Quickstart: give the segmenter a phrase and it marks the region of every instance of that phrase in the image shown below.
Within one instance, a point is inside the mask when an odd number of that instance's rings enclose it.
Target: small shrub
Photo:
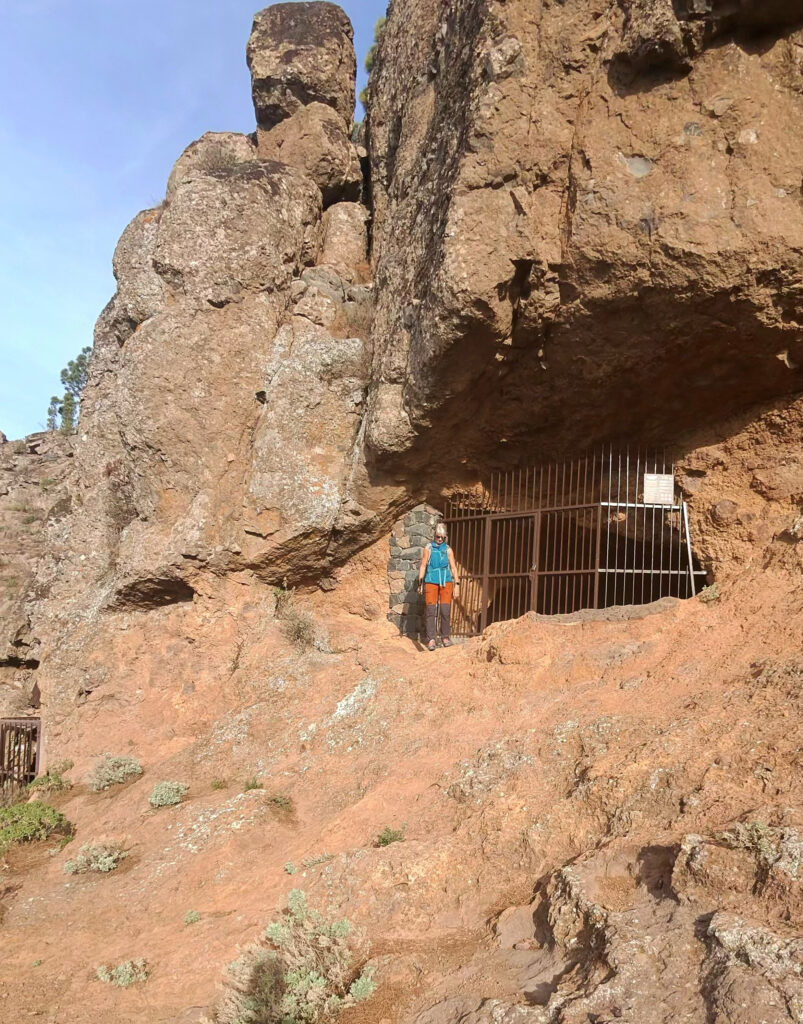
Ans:
[[[45,839],[54,834],[69,836],[72,832],[72,827],[64,816],[49,805],[40,801],[35,801],[28,803],[21,803],[0,809],[0,854],[16,843],[27,842]]]
[[[185,914],[184,919],[184,925],[191,925],[200,922],[201,918],[201,914],[197,911],[191,910]]]
[[[102,982],[122,987],[128,987],[134,984],[145,982],[148,977],[148,967],[146,959],[138,959],[125,961],[116,966],[110,968],[105,965],[98,967],[96,971],[96,978]]]
[[[704,587],[700,592],[698,596],[700,601],[704,603],[713,603],[719,600],[721,596],[716,582],[708,586]]]
[[[61,792],[72,788],[72,783],[63,777],[73,766],[73,761],[65,760],[51,766],[41,775],[36,778],[30,783],[29,790],[44,793]]]
[[[374,844],[377,847],[384,847],[396,842],[403,841],[405,837],[406,825],[403,825],[401,829],[394,829],[386,825],[381,832],[375,837]]]
[[[164,781],[156,784],[149,799],[149,803],[155,808],[180,804],[183,798],[188,791],[188,786],[180,782],[174,781]]]
[[[282,793],[277,793],[267,796],[266,801],[270,809],[280,817],[286,819],[293,816],[295,810],[295,806],[291,797]]]
[[[226,788],[228,784],[226,780],[220,779],[216,779],[211,781],[211,788],[214,790],[222,790]]]
[[[772,828],[761,822],[737,822],[726,831],[715,834],[715,838],[729,847],[733,849],[741,848],[752,852],[758,861],[765,867],[769,867],[779,858],[779,852],[775,840],[775,833]]]
[[[136,758],[125,755],[113,755],[108,753],[103,755],[93,768],[89,778],[89,787],[94,792],[100,792],[108,789],[115,785],[121,784],[131,778],[141,775],[143,770],[140,763]]]
[[[248,792],[253,790],[262,789],[264,788],[263,785],[256,776],[246,779],[244,786],[244,792]]]
[[[96,846],[89,844],[84,844],[74,858],[66,861],[63,869],[66,874],[80,874],[92,872],[103,873],[108,873],[116,869],[120,862],[128,856],[128,852],[124,850],[117,844],[100,844]]]
[[[246,1022],[265,1024],[317,1024],[372,994],[375,988],[370,969],[363,968],[366,952],[364,937],[346,919],[330,920],[307,905],[305,892],[295,889],[288,894],[287,909],[265,931],[264,940],[267,945],[255,945],[229,967],[229,986],[218,1016],[219,1024]]]
[[[323,853],[305,859],[301,862],[305,870],[330,861],[334,858],[334,854],[328,853]]]
[[[284,866],[285,872],[290,875],[294,875],[298,870],[294,863],[290,862],[286,862]]]
[[[296,606],[294,591],[276,587],[274,591],[276,598],[276,616],[280,621],[280,629],[285,639],[301,651],[305,650],[314,645],[317,635],[316,625],[312,617],[306,612]]]

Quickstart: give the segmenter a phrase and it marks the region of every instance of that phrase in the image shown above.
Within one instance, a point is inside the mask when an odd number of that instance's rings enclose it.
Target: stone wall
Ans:
[[[433,538],[435,527],[442,518],[441,513],[429,505],[421,504],[408,513],[396,523],[390,537],[390,556],[388,564],[388,577],[390,592],[390,608],[388,619],[398,626],[402,635],[417,638],[423,634],[423,598],[417,593],[417,581],[419,566],[424,547]]]

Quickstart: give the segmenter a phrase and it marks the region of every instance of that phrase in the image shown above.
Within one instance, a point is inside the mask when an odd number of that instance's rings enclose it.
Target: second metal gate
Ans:
[[[693,563],[685,502],[676,497],[672,467],[659,457],[608,452],[575,461],[494,475],[489,488],[453,497],[446,518],[461,585],[452,607],[453,633],[472,636],[493,622],[515,618],[529,611],[552,614],[616,605],[643,603],[667,596],[690,597],[696,592],[695,576],[705,576]]]
[[[36,718],[0,719],[0,788],[26,785],[34,780],[38,772],[40,752],[40,720]]]

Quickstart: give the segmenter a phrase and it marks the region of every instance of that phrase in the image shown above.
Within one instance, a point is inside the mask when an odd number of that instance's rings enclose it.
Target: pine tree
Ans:
[[[79,400],[87,381],[89,356],[92,350],[88,346],[83,348],[75,360],[70,360],[66,368],[61,371],[61,382],[64,386],[67,393],[71,394],[75,400]]]
[[[88,366],[91,348],[87,346],[83,348],[75,359],[68,362],[67,367],[61,371],[60,378],[65,391],[62,397],[52,396],[47,413],[47,430],[59,429],[65,433],[71,433],[76,429],[81,396],[88,379]]]
[[[47,415],[47,430],[52,431],[56,430],[59,424],[59,418],[61,414],[61,400],[56,396],[52,396],[49,405]]]
[[[63,433],[70,433],[74,431],[76,425],[77,409],[77,403],[71,392],[66,391],[61,404],[61,423],[60,428]]]

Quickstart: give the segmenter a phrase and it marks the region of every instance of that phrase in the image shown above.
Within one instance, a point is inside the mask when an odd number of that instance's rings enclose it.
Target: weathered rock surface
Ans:
[[[424,450],[434,432],[460,434],[460,455],[486,462],[531,456],[608,439],[665,441],[692,426],[714,421],[761,398],[799,391],[803,385],[800,174],[801,66],[800,4],[585,3],[571,7],[510,2],[438,4],[424,0],[398,0],[392,7],[372,76],[368,128],[374,208],[373,259],[377,284],[376,344],[367,438],[377,453]]]
[[[303,107],[267,132],[260,129],[258,133],[258,152],[261,159],[277,160],[302,169],[320,188],[325,206],[342,201],[359,201],[363,189],[362,170],[356,149],[350,140],[342,120],[332,108],[316,102]]]
[[[346,128],[350,127],[354,110],[356,65],[351,24],[341,8],[332,3],[320,2],[277,3],[256,14],[247,49],[247,59],[252,78],[252,92],[259,128],[269,129],[310,103],[322,103],[334,109]]]
[[[0,441],[0,664],[0,717],[12,716],[28,707],[39,662],[38,644],[31,631],[31,603],[46,598],[46,588],[37,585],[36,571],[46,556],[48,524],[64,519],[71,508],[70,482],[73,448],[72,438],[56,431],[32,435],[21,441]]]

